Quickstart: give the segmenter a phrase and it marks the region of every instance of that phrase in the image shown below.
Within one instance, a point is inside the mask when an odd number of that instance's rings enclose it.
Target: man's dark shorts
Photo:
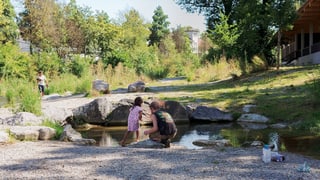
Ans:
[[[45,87],[43,86],[45,85],[38,85],[38,90],[39,88],[40,93],[44,92]]]

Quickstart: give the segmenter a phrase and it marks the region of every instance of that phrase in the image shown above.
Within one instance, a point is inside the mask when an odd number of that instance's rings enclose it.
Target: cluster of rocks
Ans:
[[[39,126],[43,121],[48,120],[53,121],[62,125],[68,124],[72,126],[66,126],[61,140],[77,142],[85,142],[85,144],[94,144],[94,141],[81,138],[81,134],[72,129],[80,126],[84,124],[93,124],[105,126],[113,126],[126,125],[129,111],[133,104],[134,98],[138,96],[143,97],[144,101],[142,105],[143,113],[141,124],[146,125],[151,124],[149,104],[155,99],[154,94],[145,92],[145,83],[138,81],[128,86],[127,92],[141,92],[139,93],[130,93],[116,92],[97,98],[87,98],[82,95],[68,95],[64,96],[54,95],[46,96],[42,102],[42,111],[43,115],[39,117],[31,113],[25,112],[20,112],[15,114],[4,108],[0,108],[0,114],[2,115],[0,119],[0,142],[8,142],[9,134],[20,140],[28,139],[33,140],[40,140],[51,139],[56,136],[54,130],[43,126]],[[222,111],[217,108],[198,105],[184,105],[176,101],[161,101],[162,109],[170,113],[175,120],[177,124],[182,123],[189,123],[189,121],[197,122],[227,122],[236,121],[245,128],[254,129],[260,129],[267,128],[268,118],[258,114],[252,113],[252,109],[254,109],[256,105],[246,105],[243,109],[243,113],[239,118],[235,119],[231,113]],[[104,92],[109,91],[109,85],[99,80],[93,82],[94,87],[97,91]],[[213,143],[218,144],[222,144],[229,145],[228,141],[220,140],[202,141],[195,143],[209,145]],[[271,126],[275,128],[285,128],[286,124],[277,124]],[[46,132],[46,135],[40,135]],[[25,135],[21,135],[23,131]],[[19,128],[14,127],[19,126]]]
[[[129,84],[127,89],[119,89],[116,91],[121,92],[130,92],[128,93],[135,92],[145,92],[146,86],[145,88],[146,84],[142,81],[136,81],[136,82]],[[94,80],[92,84],[93,90],[97,91],[104,94],[108,94],[112,91],[110,91],[110,87],[108,83],[102,80],[96,79],[98,80]]]

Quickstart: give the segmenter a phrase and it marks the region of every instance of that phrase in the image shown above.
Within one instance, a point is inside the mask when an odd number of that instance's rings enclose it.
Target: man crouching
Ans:
[[[151,129],[144,131],[144,134],[147,135],[149,134],[149,138],[153,140],[161,143],[164,144],[166,148],[170,147],[170,143],[172,138],[174,138],[177,132],[177,129],[174,121],[170,114],[164,111],[160,111],[160,103],[157,101],[153,101],[150,105],[150,109],[152,114],[151,117],[151,121],[152,119],[153,126]]]

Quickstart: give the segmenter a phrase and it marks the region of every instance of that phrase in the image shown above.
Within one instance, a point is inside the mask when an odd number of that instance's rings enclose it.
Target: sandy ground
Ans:
[[[19,142],[11,144],[0,145],[0,179],[167,179],[275,179],[295,179],[316,180],[320,179],[320,160],[313,159],[299,155],[283,152],[286,158],[285,162],[278,162],[264,163],[261,159],[261,148],[256,148],[240,149],[236,148],[212,149],[200,149],[196,150],[184,149],[173,144],[171,148],[163,149],[147,149],[141,148],[82,146],[64,142],[52,141],[39,141],[37,142]],[[311,172],[300,172],[296,169],[305,162],[311,167]]]

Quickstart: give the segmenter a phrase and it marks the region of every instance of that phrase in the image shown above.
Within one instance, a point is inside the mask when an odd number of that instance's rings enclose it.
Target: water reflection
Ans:
[[[208,124],[177,124],[178,131],[177,136],[172,141],[173,144],[183,146],[189,149],[197,149],[202,148],[192,144],[193,141],[202,139],[203,140],[209,140],[218,135],[231,141],[232,146],[238,147],[242,146],[248,142],[261,141],[265,143],[269,143],[269,134],[276,132],[279,134],[280,145],[281,151],[286,151],[311,156],[320,159],[320,136],[308,136],[305,132],[301,133],[287,129],[269,129],[271,128],[263,129],[250,129],[235,123],[228,123],[224,124],[218,123],[212,123]],[[119,143],[127,129],[127,126],[118,126],[116,127],[97,127],[84,131],[80,131],[84,137],[95,139],[98,146],[103,146],[112,147],[119,146]],[[140,129],[140,140],[145,140],[149,138],[143,134],[144,131],[150,128],[149,126],[142,126]],[[132,133],[128,136],[127,143],[135,142],[135,134]],[[296,134],[302,134],[300,136]]]
[[[180,142],[179,140],[176,144],[186,147],[188,147],[190,149],[199,149],[202,147],[197,146],[192,144],[193,141],[201,139],[209,139],[209,134],[201,134],[197,133],[196,129],[191,131],[185,134],[181,137]]]

